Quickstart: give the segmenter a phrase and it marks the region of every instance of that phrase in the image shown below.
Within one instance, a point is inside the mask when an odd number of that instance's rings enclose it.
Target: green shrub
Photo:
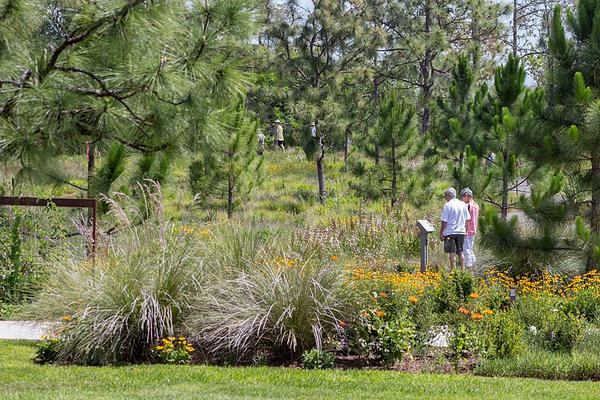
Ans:
[[[310,350],[306,351],[302,354],[302,364],[303,368],[308,369],[330,369],[334,367],[335,356],[331,353],[314,348]]]
[[[37,301],[29,310],[33,317],[45,320],[68,316],[61,337],[58,361],[88,364],[104,364],[120,362],[138,362],[142,360],[148,346],[160,338],[173,334],[189,306],[191,295],[196,289],[193,275],[199,264],[191,252],[193,248],[185,234],[177,234],[175,228],[169,225],[147,223],[143,226],[122,232],[104,254],[99,253],[94,261],[78,263],[72,254],[61,263],[56,263]]]
[[[463,324],[459,324],[455,326],[449,339],[449,349],[451,353],[451,356],[455,370],[458,371],[460,361],[468,357],[472,353],[476,352],[478,349],[478,338],[471,325]]]
[[[458,307],[466,302],[470,295],[474,292],[476,285],[475,279],[470,272],[456,270],[448,275],[444,274],[441,278],[441,282],[439,286],[433,290],[433,295],[436,306],[436,311],[440,313],[451,311],[455,311]]]
[[[578,315],[583,317],[590,322],[599,320],[600,314],[600,297],[594,290],[587,289],[579,292],[572,298],[565,302],[563,306],[564,312]]]
[[[583,319],[572,314],[566,314],[560,311],[556,311],[548,314],[537,334],[537,342],[544,348],[551,351],[571,353],[572,351],[583,338],[585,327],[585,323]]]
[[[354,287],[346,278],[346,272],[340,266],[286,258],[271,258],[244,268],[237,277],[217,280],[208,283],[195,300],[187,320],[188,330],[194,334],[194,339],[216,357],[234,356],[240,359],[251,357],[258,351],[268,350],[273,354],[285,354],[294,359],[308,349],[321,346],[325,338],[334,337],[339,327],[338,322],[354,314],[355,294]]]
[[[380,309],[375,310],[363,311],[360,318],[357,323],[351,336],[352,338],[351,348],[366,356],[370,359],[382,364],[392,364],[397,361],[400,361],[404,355],[412,348],[415,342],[416,334],[415,325],[404,312],[386,312]]]
[[[560,307],[560,300],[554,297],[548,296],[518,296],[515,306],[518,317],[526,328],[533,327],[537,328],[541,327],[549,314]]]
[[[56,362],[58,360],[60,351],[61,341],[58,337],[44,337],[40,341],[36,343],[34,362],[40,364],[48,364]]]
[[[511,357],[516,355],[522,350],[523,346],[524,329],[517,317],[513,312],[498,312],[493,315],[485,318],[481,333],[482,335],[481,341],[487,356],[492,357]]]

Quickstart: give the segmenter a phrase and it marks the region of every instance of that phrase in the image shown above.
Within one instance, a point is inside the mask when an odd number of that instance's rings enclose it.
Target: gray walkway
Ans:
[[[53,327],[53,323],[22,321],[0,321],[0,340],[40,340],[42,336],[46,335]]]

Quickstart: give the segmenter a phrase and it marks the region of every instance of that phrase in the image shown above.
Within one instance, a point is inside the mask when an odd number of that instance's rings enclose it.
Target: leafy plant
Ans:
[[[355,335],[353,347],[360,352],[376,362],[386,364],[392,364],[397,361],[400,361],[404,355],[415,345],[416,329],[415,325],[404,312],[397,310],[390,310],[386,311],[378,308],[373,310],[362,311],[359,319],[355,328]]]
[[[457,372],[461,361],[468,357],[470,353],[474,351],[477,347],[477,337],[474,333],[469,325],[465,324],[460,324],[455,327],[449,340],[449,346],[454,367]]]
[[[582,340],[585,328],[585,323],[583,319],[572,314],[566,314],[557,310],[546,315],[544,322],[538,332],[538,343],[545,349],[556,352],[560,352],[571,353],[578,343]]]
[[[195,349],[192,344],[188,342],[186,338],[182,336],[177,337],[173,336],[168,337],[160,340],[151,348],[150,353],[151,360],[156,363],[171,364],[185,364],[189,362]]]
[[[314,348],[310,350],[306,351],[302,354],[302,364],[303,368],[308,369],[329,369],[334,367],[335,356],[332,353]]]
[[[474,293],[475,285],[475,279],[471,273],[463,271],[455,270],[450,274],[441,278],[441,283],[433,292],[434,300],[436,304],[437,311],[441,313],[457,309],[460,305],[464,304],[472,293]]]
[[[513,312],[498,312],[493,315],[485,319],[481,333],[483,337],[481,339],[486,355],[490,357],[496,357],[500,358],[516,356],[523,348],[523,343],[524,331],[523,327]]]
[[[61,343],[61,339],[57,337],[43,337],[36,345],[34,361],[39,364],[48,364],[56,362],[58,360],[60,351]]]

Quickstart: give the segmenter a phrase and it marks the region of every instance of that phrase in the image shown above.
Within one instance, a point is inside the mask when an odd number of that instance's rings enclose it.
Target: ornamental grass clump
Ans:
[[[104,364],[142,361],[148,346],[159,339],[173,334],[178,328],[196,289],[194,275],[198,264],[185,237],[168,225],[149,222],[139,227],[127,229],[111,242],[104,254],[99,254],[94,261],[76,262],[74,255],[68,255],[63,262],[55,264],[36,303],[31,309],[34,317],[45,320],[49,319],[62,320],[58,333],[60,344],[57,354],[57,361],[86,364]]]
[[[188,331],[194,334],[193,339],[216,358],[240,361],[251,358],[258,352],[267,352],[280,359],[289,361],[297,358],[303,351],[313,348],[322,349],[326,339],[334,337],[340,328],[338,321],[345,320],[353,313],[355,301],[355,291],[344,270],[334,263],[323,264],[312,261],[283,259],[277,258],[243,269],[236,278],[214,281],[198,293],[186,322]]]

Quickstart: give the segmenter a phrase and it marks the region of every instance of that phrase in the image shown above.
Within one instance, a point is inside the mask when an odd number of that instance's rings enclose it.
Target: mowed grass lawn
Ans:
[[[320,399],[476,399],[481,400],[504,399],[600,399],[600,382],[572,382],[525,379],[485,378],[463,375],[406,374],[389,371],[334,370],[324,371],[309,371],[287,368],[225,368],[202,366],[173,366],[151,365],[111,367],[38,366],[31,362],[34,349],[30,344],[0,341],[0,399]]]

